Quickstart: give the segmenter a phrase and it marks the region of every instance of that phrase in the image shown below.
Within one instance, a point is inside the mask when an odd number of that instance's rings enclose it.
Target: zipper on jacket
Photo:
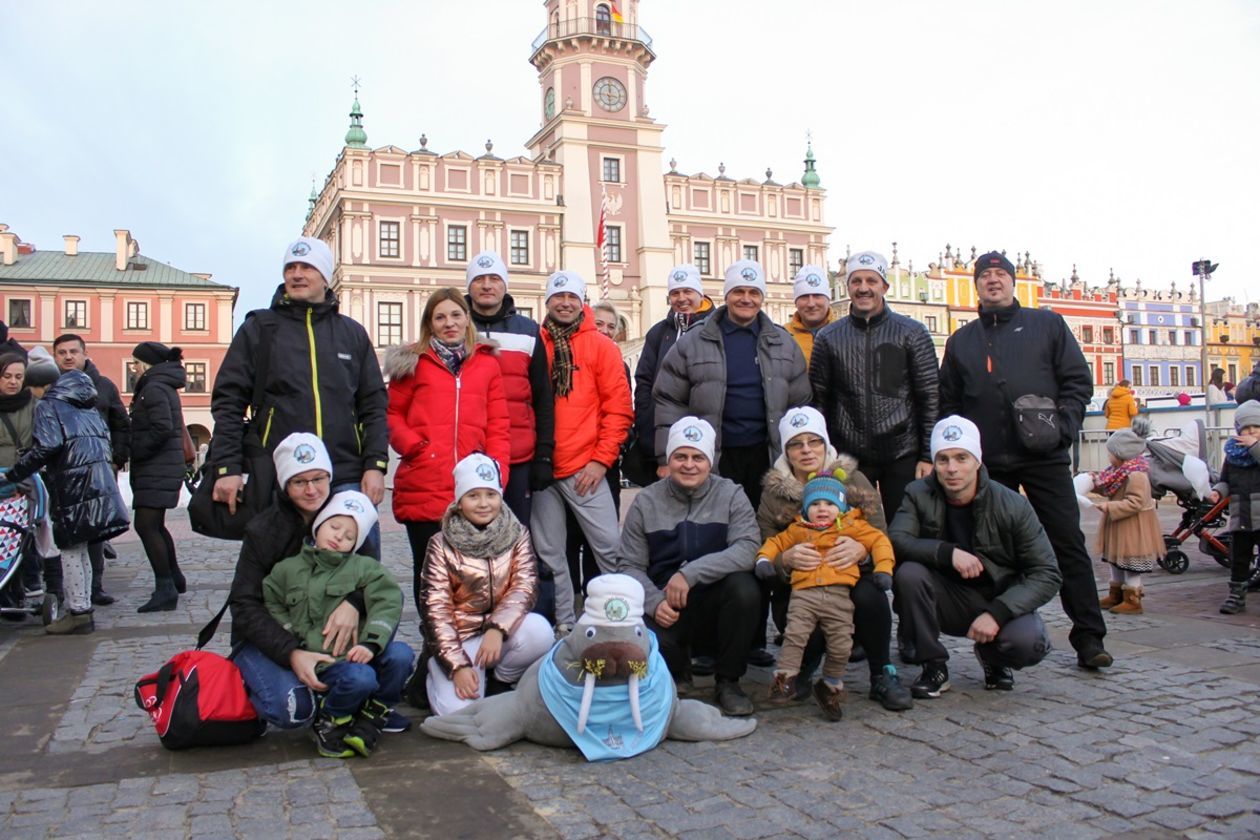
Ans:
[[[875,366],[871,346],[871,329],[868,321],[867,327],[863,330],[865,346],[865,352],[867,367],[867,378],[865,392],[865,412],[864,423],[870,424],[873,410],[872,403],[872,394],[875,383]]]
[[[313,310],[308,308],[306,314],[306,323],[308,336],[314,404],[315,418],[315,433],[317,437],[323,439],[322,424],[322,417],[315,336],[313,328]]]
[[[489,613],[492,614],[494,609],[494,598],[493,557],[487,558],[489,591]],[[487,615],[487,623],[489,620],[490,615]]]
[[[454,463],[458,464],[460,460],[458,445],[459,413],[462,382],[461,375],[455,375],[456,394],[455,399],[454,431],[453,446]]]
[[[261,443],[265,448],[268,438],[274,416],[274,407],[271,407],[268,411],[266,424],[265,425],[263,434],[261,439]]]

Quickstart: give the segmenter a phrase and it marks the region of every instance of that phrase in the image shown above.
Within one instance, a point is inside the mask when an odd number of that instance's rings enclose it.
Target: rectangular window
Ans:
[[[124,374],[123,378],[124,384],[123,393],[134,393],[136,383],[138,380],[138,374],[133,363],[128,362],[123,362]]]
[[[803,249],[794,249],[789,249],[789,271],[793,280],[804,264],[804,254]]]
[[[938,320],[937,316],[926,316],[926,325],[929,332],[935,334],[938,330]]]
[[[32,326],[31,319],[31,314],[32,300],[10,300],[8,310],[8,323],[11,328],[29,328]]]
[[[1194,337],[1196,333],[1188,330],[1184,332],[1185,341],[1184,343],[1188,346],[1192,346],[1196,343]]]
[[[1235,363],[1228,364],[1227,381],[1232,382],[1237,382],[1238,378],[1238,369]]]
[[[1141,331],[1135,328],[1129,330],[1130,344],[1137,345],[1141,345]]]
[[[1148,344],[1153,346],[1159,344],[1158,337],[1158,331],[1151,328],[1148,332]]]
[[[1083,325],[1081,328],[1081,332],[1082,342],[1088,344],[1092,344],[1094,340],[1093,335],[1093,325]]]
[[[707,242],[695,242],[693,245],[693,261],[701,275],[706,276],[711,276],[711,266],[710,253],[711,245]]]
[[[69,300],[65,302],[64,313],[64,326],[67,328],[87,328],[87,302],[80,300]]]
[[[207,390],[207,364],[204,362],[185,362],[184,365],[186,371],[187,381],[185,389],[185,393],[205,393]]]
[[[126,314],[125,329],[130,330],[145,330],[149,329],[149,320],[148,303],[141,301],[132,301],[126,303]]]
[[[510,261],[512,265],[529,265],[529,231],[515,230],[510,231]]]
[[[1134,388],[1143,386],[1143,367],[1134,364],[1131,371],[1131,381]]]
[[[1185,373],[1185,382],[1187,387],[1196,387],[1196,377],[1195,368],[1191,366],[1186,366]]]
[[[621,183],[621,159],[613,157],[604,157],[602,163],[603,181],[611,183]]]
[[[447,259],[451,261],[467,261],[467,226],[461,226],[453,225],[448,227],[447,236]]]
[[[618,263],[622,262],[622,239],[621,235],[622,231],[621,227],[610,225],[606,227],[606,238],[607,260],[612,263]]]
[[[1115,381],[1115,366],[1113,362],[1104,362],[1103,366],[1104,376],[1104,385],[1113,385]]]
[[[1103,327],[1103,342],[1106,344],[1115,344],[1115,329],[1112,327]]]
[[[187,331],[202,331],[206,330],[206,305],[202,303],[190,303],[185,304],[184,315],[184,329]]]
[[[402,328],[403,304],[398,302],[379,302],[377,315],[378,333],[377,346],[386,347],[402,344]]]
[[[1176,330],[1169,330],[1169,344],[1175,346],[1177,345],[1178,341],[1178,335]]]
[[[1179,368],[1176,366],[1170,366],[1169,371],[1169,387],[1179,387]]]
[[[384,221],[380,223],[379,256],[384,257],[398,258],[400,254],[399,242],[400,238],[400,224],[396,222]]]
[[[1149,385],[1152,387],[1160,387],[1160,371],[1157,366],[1151,365],[1149,368]]]
[[[743,248],[743,259],[747,260],[758,261],[759,257],[758,255],[759,251],[757,246],[744,245]]]

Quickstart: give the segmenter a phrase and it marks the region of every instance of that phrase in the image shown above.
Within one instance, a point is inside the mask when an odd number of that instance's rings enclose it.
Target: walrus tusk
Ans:
[[[577,730],[579,734],[583,733],[588,719],[593,699],[596,682],[596,677],[594,673],[587,672],[585,679],[584,689],[577,722]]]
[[[633,721],[638,732],[642,733],[644,729],[641,717],[639,691],[639,678],[637,674],[632,673],[629,678],[628,683],[629,699],[630,709]]]

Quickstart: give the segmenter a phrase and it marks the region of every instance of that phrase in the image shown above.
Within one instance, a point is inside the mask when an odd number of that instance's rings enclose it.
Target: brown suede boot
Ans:
[[[1109,611],[1114,614],[1130,614],[1137,615],[1143,613],[1142,600],[1143,592],[1141,587],[1133,587],[1123,586],[1123,598],[1122,602],[1112,607]]]
[[[776,672],[768,694],[767,701],[770,705],[777,706],[785,705],[795,700],[797,675],[791,675],[781,672]]]
[[[1108,610],[1123,602],[1122,585],[1117,582],[1111,582],[1109,586],[1109,591],[1108,595],[1100,599],[1100,608]]]

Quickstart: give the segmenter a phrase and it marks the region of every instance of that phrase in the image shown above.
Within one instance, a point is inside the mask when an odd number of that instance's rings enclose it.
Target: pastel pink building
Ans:
[[[681,261],[698,264],[710,294],[720,300],[725,266],[745,256],[763,262],[771,283],[765,311],[780,323],[794,312],[791,280],[802,263],[825,264],[829,228],[824,219],[825,196],[809,150],[801,181],[782,185],[767,171],[764,180],[729,178],[721,165],[717,175],[679,173],[675,160],[664,164],[663,125],[650,116],[646,92],[647,72],[656,58],[651,38],[639,24],[639,0],[547,0],[544,30],[535,39],[530,60],[538,75],[541,127],[524,143],[529,154],[503,160],[488,141],[483,154],[431,151],[426,138],[412,151],[391,145],[369,149],[357,96],[343,149],[320,191],[313,190],[305,233],[328,240],[338,261],[334,281],[344,312],[362,322],[380,347],[415,338],[428,291],[441,286],[463,287],[468,260],[482,249],[498,250],[511,272],[511,292],[520,309],[539,319],[546,276],[564,267],[585,277],[592,300],[604,296],[602,264],[595,239],[602,204],[606,209],[607,295],[621,310],[627,338],[636,339],[665,314],[668,269]]]

